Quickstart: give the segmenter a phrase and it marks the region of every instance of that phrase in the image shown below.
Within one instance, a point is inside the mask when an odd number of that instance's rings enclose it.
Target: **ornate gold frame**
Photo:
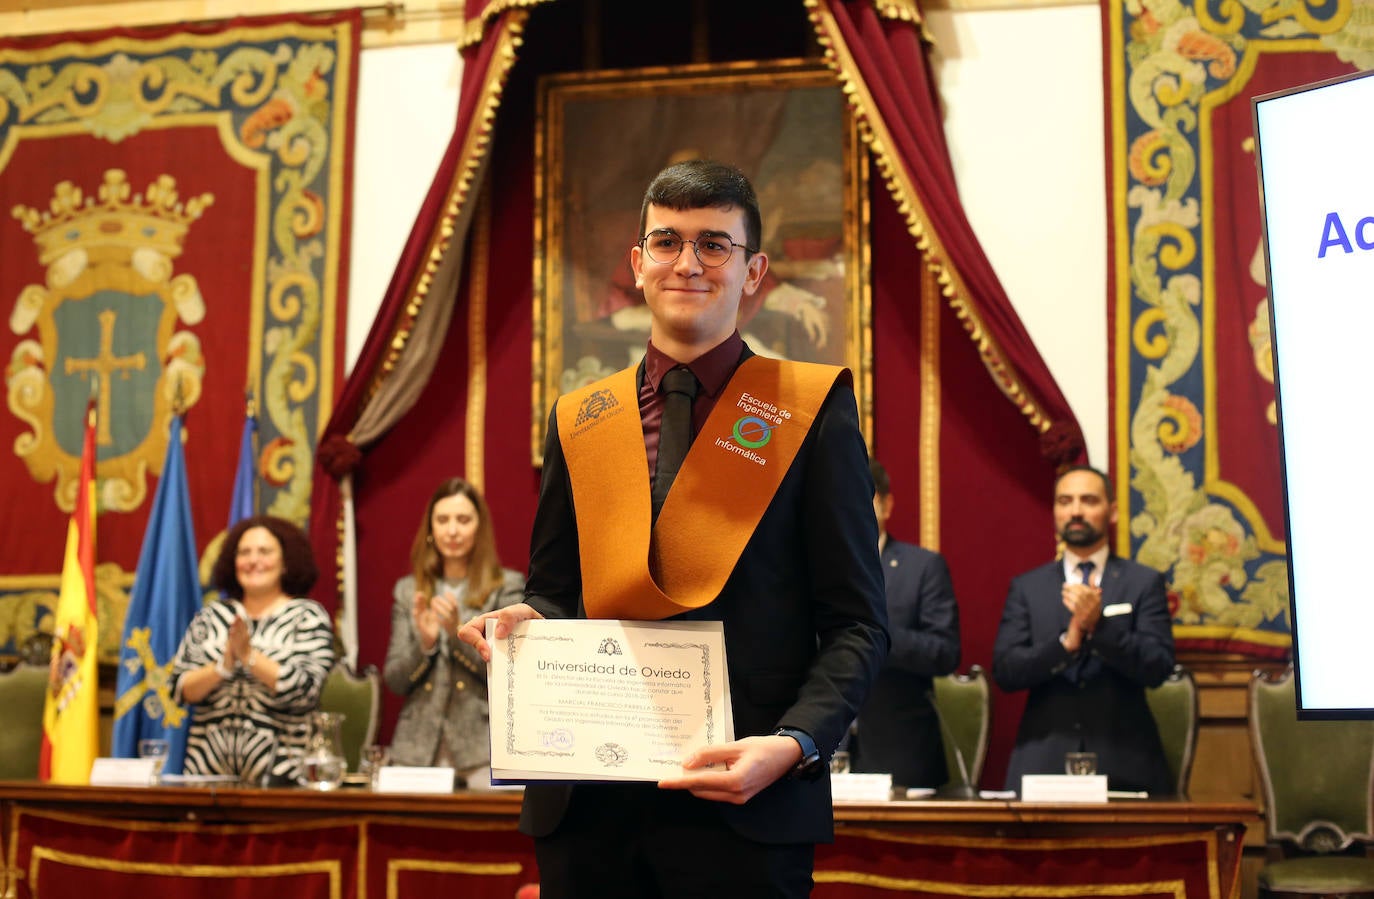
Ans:
[[[684,152],[739,164],[759,190],[771,271],[779,278],[779,288],[745,324],[761,321],[782,337],[772,346],[793,358],[847,365],[853,372],[863,434],[872,443],[872,361],[868,162],[856,123],[834,74],[817,61],[789,61],[606,71],[547,76],[539,84],[535,174],[534,281],[531,453],[536,466],[541,464],[547,418],[556,398],[567,389],[624,367],[647,340],[644,315],[631,304],[605,314],[592,293],[569,285],[607,287],[602,304],[632,295],[610,279],[622,268],[607,254],[627,253],[635,241],[641,192],[661,165]],[[621,347],[627,355],[614,360],[587,353],[571,365],[564,352],[571,344]],[[744,143],[747,136],[759,168],[774,167],[767,182],[729,150]],[[760,143],[751,104],[768,105],[775,134]],[[814,191],[782,175],[801,167],[818,178]],[[713,118],[713,112],[729,112],[745,121],[743,128]],[[600,256],[576,256],[574,242],[587,241]],[[832,127],[834,134],[802,126],[802,122]],[[745,333],[755,351],[763,349],[757,336]],[[770,231],[770,213],[783,222]],[[772,208],[794,204],[789,215]]]

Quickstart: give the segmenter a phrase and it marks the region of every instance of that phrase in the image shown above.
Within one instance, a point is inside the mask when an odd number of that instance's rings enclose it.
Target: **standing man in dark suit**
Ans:
[[[959,613],[947,564],[941,554],[890,538],[886,529],[894,504],[888,473],[876,458],[869,463],[875,487],[873,506],[879,530],[879,544],[885,580],[891,649],[857,721],[850,745],[852,768],[858,772],[892,773],[894,785],[909,787],[939,787],[949,780],[938,717],[933,702],[933,677],[951,673],[960,661]]]
[[[1004,691],[1030,690],[1008,769],[1007,788],[1019,790],[1023,774],[1063,773],[1066,751],[1096,752],[1099,772],[1108,775],[1109,788],[1167,794],[1174,792],[1155,721],[1147,703],[1144,689],[1159,685],[1174,667],[1174,646],[1164,580],[1160,572],[1110,553],[1107,536],[1118,515],[1108,477],[1098,470],[1079,465],[1062,474],[1055,485],[1054,525],[1065,546],[1064,557],[1013,579],[994,647],[993,677]]]
[[[684,759],[682,774],[654,783],[531,784],[526,788],[520,829],[534,837],[543,897],[727,896],[809,896],[816,843],[833,838],[833,816],[826,761],[857,712],[888,648],[876,523],[867,501],[873,492],[849,372],[831,367],[778,362],[753,355],[735,330],[741,298],[756,292],[767,268],[757,201],[750,183],[733,167],[693,160],[671,166],[655,177],[646,194],[631,264],[652,316],[644,363],[560,398],[550,420],[539,503],[533,528],[526,602],[472,620],[459,634],[489,659],[483,619],[495,619],[495,637],[502,640],[516,623],[533,618],[695,619],[723,621],[736,740],[697,749]],[[726,545],[738,548],[723,565],[702,564]]]

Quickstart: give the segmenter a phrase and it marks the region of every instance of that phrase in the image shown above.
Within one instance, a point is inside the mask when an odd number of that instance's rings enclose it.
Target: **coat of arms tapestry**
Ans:
[[[94,395],[98,411],[97,493],[100,522],[97,570],[102,659],[116,659],[124,610],[175,410],[184,409],[188,485],[202,558],[225,532],[247,394],[256,404],[262,435],[255,455],[259,511],[307,525],[316,435],[329,415],[341,376],[352,126],[358,54],[359,13],[323,16],[286,16],[0,41],[0,300],[8,314],[0,335],[6,390],[0,437],[0,652],[16,653],[46,626],[56,598],[65,524],[74,502],[85,404]]]

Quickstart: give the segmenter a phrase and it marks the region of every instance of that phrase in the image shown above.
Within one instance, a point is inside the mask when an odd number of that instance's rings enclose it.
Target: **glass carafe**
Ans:
[[[330,790],[340,787],[347,766],[342,746],[341,727],[345,716],[340,713],[314,712],[311,717],[311,729],[303,761],[305,781],[308,787],[319,790]]]

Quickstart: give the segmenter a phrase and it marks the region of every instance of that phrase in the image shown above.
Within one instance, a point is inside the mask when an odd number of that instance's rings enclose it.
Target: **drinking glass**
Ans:
[[[342,784],[346,766],[346,761],[342,746],[341,728],[345,714],[317,711],[311,714],[312,726],[304,758],[305,776],[309,788],[325,791],[336,789]]]
[[[1071,775],[1092,775],[1097,773],[1097,757],[1095,752],[1067,752],[1065,756],[1065,773]]]
[[[169,741],[161,738],[146,738],[138,741],[138,752],[140,759],[153,759],[153,772],[150,782],[151,786],[160,783],[160,778],[169,750]]]
[[[373,789],[377,787],[382,768],[386,767],[390,762],[390,753],[388,747],[370,744],[363,747],[360,755],[359,768],[359,773],[367,775],[370,780],[370,784]]]

